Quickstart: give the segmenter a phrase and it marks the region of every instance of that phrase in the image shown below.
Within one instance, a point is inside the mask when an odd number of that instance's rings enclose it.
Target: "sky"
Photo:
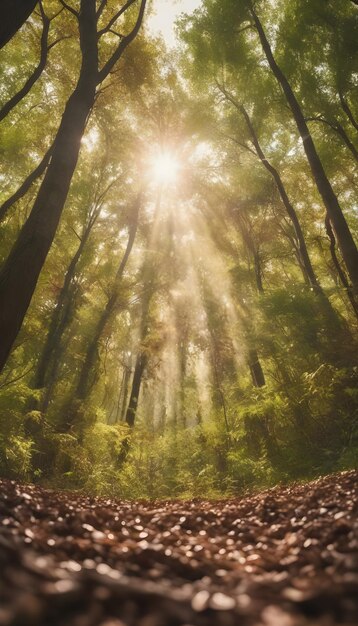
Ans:
[[[155,15],[150,16],[147,23],[150,29],[157,34],[162,34],[168,46],[172,48],[175,44],[174,23],[177,17],[182,13],[190,13],[201,4],[201,0],[154,0]]]

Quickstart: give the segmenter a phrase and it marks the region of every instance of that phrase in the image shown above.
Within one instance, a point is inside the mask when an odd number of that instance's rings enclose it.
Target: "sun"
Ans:
[[[160,185],[167,185],[175,183],[178,179],[180,168],[180,163],[174,155],[168,151],[163,151],[156,155],[151,160],[151,175],[154,182]]]

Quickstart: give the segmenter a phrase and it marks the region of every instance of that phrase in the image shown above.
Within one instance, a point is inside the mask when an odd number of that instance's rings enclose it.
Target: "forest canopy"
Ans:
[[[205,0],[176,19],[177,46],[168,46],[162,35],[150,27],[152,12],[166,10],[154,0],[48,0],[30,1],[14,0],[0,5],[0,170],[0,475],[48,485],[131,498],[235,494],[244,490],[356,467],[358,462],[357,320],[358,308],[357,196],[358,192],[358,5],[352,0]]]

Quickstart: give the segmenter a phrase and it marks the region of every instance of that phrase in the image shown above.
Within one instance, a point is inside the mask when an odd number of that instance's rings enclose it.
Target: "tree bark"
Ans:
[[[328,215],[335,231],[344,261],[352,283],[354,292],[358,294],[358,251],[355,243],[338,201],[320,159],[300,106],[288,80],[277,63],[275,59],[262,25],[252,5],[250,11],[264,52],[272,72],[280,85],[291,110],[303,143],[304,150],[315,182],[324,204]]]
[[[248,355],[248,359],[252,380],[255,387],[260,388],[265,386],[266,382],[263,370],[257,353],[256,349],[250,349]]]
[[[131,429],[134,427],[135,420],[142,380],[145,369],[147,362],[147,357],[145,353],[141,351],[138,355],[136,361],[131,390],[129,401],[125,416],[125,421]]]
[[[125,414],[125,422],[129,427],[132,430],[134,426],[137,410],[142,381],[147,362],[147,355],[142,351],[140,351],[137,356],[136,361],[128,405]],[[122,446],[117,459],[119,465],[122,465],[125,461],[128,455],[130,447],[130,434],[127,434],[122,442]]]
[[[34,10],[38,0],[2,0],[0,7],[0,49],[12,38],[25,22]]]

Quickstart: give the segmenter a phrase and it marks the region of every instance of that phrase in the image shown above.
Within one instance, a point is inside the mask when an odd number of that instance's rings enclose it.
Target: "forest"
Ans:
[[[358,468],[358,389],[357,385],[358,255],[355,241],[358,229],[358,6],[354,0],[207,0],[176,18],[176,46],[168,46],[162,35],[149,27],[157,2],[148,0],[44,0],[0,2],[0,239],[0,474],[3,478],[100,496],[132,499],[226,497]]]

